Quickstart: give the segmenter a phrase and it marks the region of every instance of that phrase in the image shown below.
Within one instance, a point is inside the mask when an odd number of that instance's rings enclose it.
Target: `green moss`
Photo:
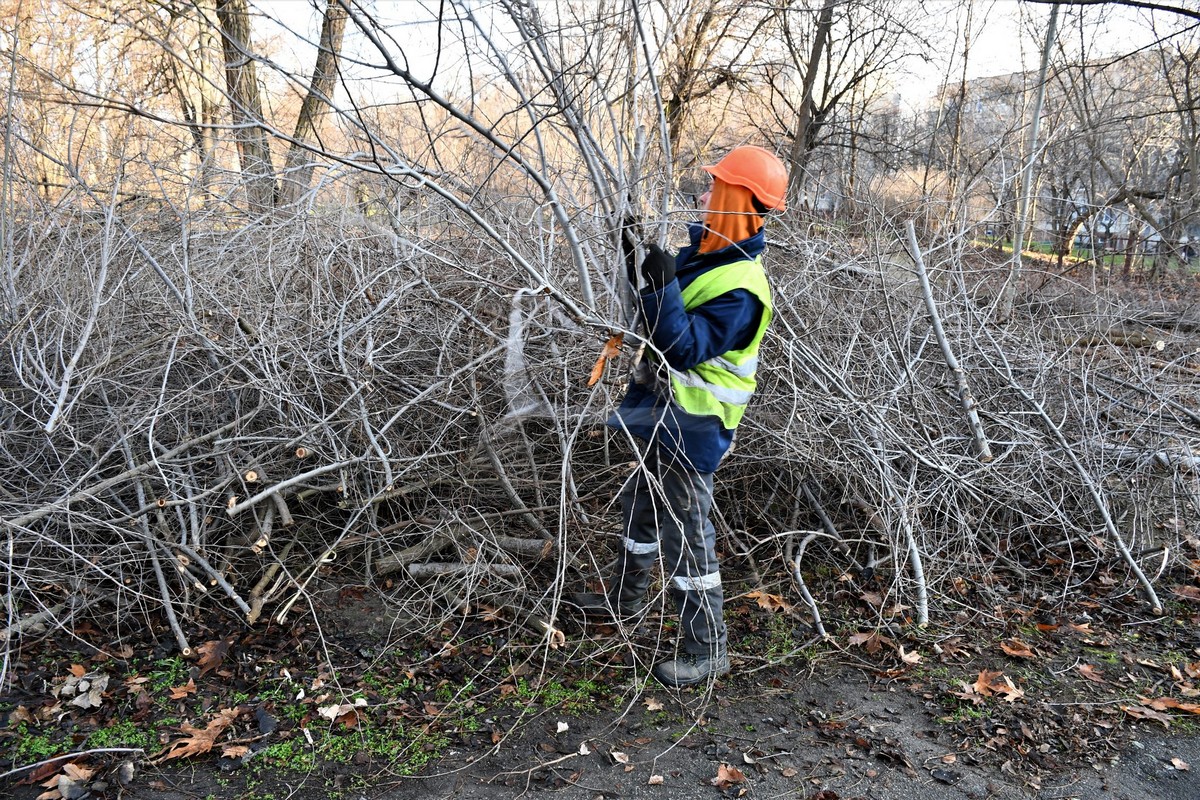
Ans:
[[[123,747],[140,748],[148,752],[159,748],[157,737],[153,732],[141,729],[133,722],[129,720],[120,720],[104,728],[100,728],[89,735],[85,743],[86,748],[112,748]]]
[[[316,767],[317,759],[313,748],[308,746],[304,739],[295,739],[274,743],[265,748],[260,755],[262,766],[276,767],[295,772],[310,772]]]
[[[16,728],[17,735],[14,750],[14,763],[20,765],[35,763],[56,756],[65,751],[64,746],[54,742],[48,734],[31,732],[25,723],[20,723]]]

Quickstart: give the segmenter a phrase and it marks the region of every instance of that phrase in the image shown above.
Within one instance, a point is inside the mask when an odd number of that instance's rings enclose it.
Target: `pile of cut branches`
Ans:
[[[323,577],[384,585],[414,625],[437,626],[446,616],[487,605],[556,644],[560,592],[604,569],[619,525],[612,498],[636,461],[629,437],[602,424],[623,390],[632,344],[592,387],[587,378],[604,340],[620,330],[616,287],[597,278],[598,309],[571,299],[576,269],[530,244],[513,246],[548,279],[536,288],[511,255],[464,235],[472,226],[445,206],[436,229],[384,229],[363,218],[282,218],[238,226],[198,215],[183,228],[138,225],[110,210],[90,224],[30,218],[17,236],[19,269],[8,276],[2,408],[0,502],[8,538],[7,638],[87,614],[106,619],[114,630],[164,618],[186,654],[192,622],[220,611],[252,625],[297,614]],[[717,522],[727,560],[744,560],[756,582],[800,594],[825,633],[808,584],[816,573],[882,577],[893,602],[921,624],[962,607],[965,582],[1001,569],[1051,603],[1094,572],[1114,570],[1113,598],[1140,593],[1157,609],[1156,579],[1187,561],[1180,546],[1195,537],[1198,360],[1194,341],[1164,322],[1172,306],[1128,308],[1114,292],[1044,281],[1019,318],[998,324],[983,300],[1001,268],[951,240],[927,251],[882,222],[852,235],[792,230],[774,222],[769,262],[778,310],[763,356],[763,386],[718,481]]]

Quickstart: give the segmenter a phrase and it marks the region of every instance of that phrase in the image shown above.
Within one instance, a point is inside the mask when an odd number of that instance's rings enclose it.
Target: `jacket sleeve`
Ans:
[[[672,281],[660,291],[641,294],[642,312],[653,343],[663,354],[668,364],[676,370],[687,370],[707,360],[743,346],[751,340],[761,319],[763,304],[748,290],[736,289],[721,295],[689,311],[685,310],[678,281]]]

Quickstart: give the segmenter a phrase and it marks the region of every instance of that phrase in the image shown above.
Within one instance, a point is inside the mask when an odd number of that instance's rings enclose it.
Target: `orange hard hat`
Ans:
[[[761,147],[750,145],[744,145],[733,149],[715,165],[702,167],[710,174],[728,183],[748,188],[760,203],[769,209],[779,211],[786,210],[787,171],[782,161],[773,153]]]

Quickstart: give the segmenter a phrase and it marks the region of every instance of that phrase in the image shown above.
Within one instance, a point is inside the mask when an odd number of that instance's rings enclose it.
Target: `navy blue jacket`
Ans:
[[[642,313],[650,339],[673,368],[687,370],[709,359],[748,345],[757,330],[763,311],[763,304],[748,290],[738,289],[723,294],[689,311],[684,310],[682,289],[698,276],[716,267],[758,256],[765,247],[763,230],[745,240],[708,254],[697,253],[703,225],[696,222],[689,227],[690,244],[676,255],[676,279],[657,292],[649,291],[641,294]],[[733,430],[726,430],[718,417],[688,414],[646,385],[631,380],[624,400],[608,423],[657,446],[661,456],[678,458],[688,468],[701,473],[713,473],[733,442]]]

